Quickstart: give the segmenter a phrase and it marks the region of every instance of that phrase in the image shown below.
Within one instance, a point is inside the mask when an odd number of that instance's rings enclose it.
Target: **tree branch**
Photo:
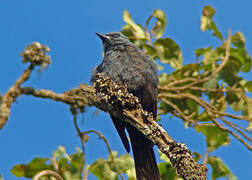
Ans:
[[[10,108],[12,104],[16,99],[16,98],[22,94],[21,91],[21,84],[22,84],[28,79],[29,79],[30,75],[33,70],[35,66],[39,66],[41,70],[42,69],[46,67],[51,63],[50,56],[46,54],[51,50],[45,45],[41,45],[39,42],[35,42],[32,44],[27,46],[21,55],[23,58],[22,62],[25,63],[29,62],[30,64],[28,68],[24,72],[18,79],[14,84],[6,93],[2,98],[1,96],[0,111],[0,128],[1,130],[6,123],[10,115]]]
[[[120,177],[121,180],[125,180],[122,175],[122,173],[118,167],[114,158],[112,151],[108,142],[108,141],[103,134],[95,130],[90,130],[80,133],[84,136],[89,133],[94,133],[99,136],[99,138],[103,140],[106,145],[110,155],[111,155],[111,159],[114,165],[117,172]]]
[[[108,77],[104,77],[98,73],[97,80],[92,87],[85,84],[81,85],[62,94],[57,94],[49,90],[36,90],[30,87],[21,88],[21,93],[37,97],[46,98],[62,102],[71,105],[72,108],[81,109],[88,105],[94,105],[98,108],[115,116],[120,117],[120,119],[124,120],[133,125],[156,145],[157,145],[160,151],[167,155],[167,156],[171,161],[177,173],[185,179],[191,180],[193,179],[202,180],[206,180],[206,167],[197,163],[192,156],[185,144],[176,142],[167,134],[165,130],[154,121],[152,114],[143,110],[138,98],[129,93],[126,86],[115,84]]]
[[[62,176],[58,173],[54,171],[50,170],[45,170],[41,171],[34,176],[33,179],[34,180],[39,180],[41,177],[46,176],[52,176],[56,178],[58,180],[64,180]]]
[[[101,75],[97,75],[97,80],[94,86],[96,97],[92,98],[94,100],[93,104],[100,109],[106,112],[108,112],[133,125],[156,145],[157,145],[161,152],[167,155],[167,156],[171,161],[177,173],[185,179],[206,179],[206,167],[195,162],[185,144],[175,142],[168,135],[165,130],[154,121],[151,114],[143,110],[139,100],[127,91],[127,87],[113,83],[108,77],[102,77]],[[82,88],[79,90],[85,95],[89,92]]]
[[[20,89],[20,85],[24,82],[29,78],[31,73],[34,68],[34,66],[32,63],[24,72],[14,84],[7,92],[2,98],[2,101],[0,105],[0,130],[5,125],[10,115],[10,108],[12,104],[16,99],[17,97],[21,95]]]

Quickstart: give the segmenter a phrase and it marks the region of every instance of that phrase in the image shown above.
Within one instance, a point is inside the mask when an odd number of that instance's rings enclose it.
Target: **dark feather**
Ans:
[[[125,130],[126,126],[124,121],[123,123],[123,121],[119,119],[114,116],[111,115],[111,118],[116,129],[122,141],[125,148],[128,153],[130,152],[130,147],[128,139],[126,135]]]

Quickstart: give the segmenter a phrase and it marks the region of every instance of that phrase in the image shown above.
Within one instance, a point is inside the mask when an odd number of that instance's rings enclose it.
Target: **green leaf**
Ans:
[[[65,158],[59,158],[57,162],[58,166],[61,171],[68,171],[70,168],[69,161]]]
[[[121,172],[126,174],[128,177],[128,179],[136,179],[135,172],[134,162],[132,158],[129,154],[124,154],[119,157],[115,159],[115,161],[117,168],[119,168]],[[114,167],[114,163],[111,163],[111,166]],[[117,169],[113,168],[114,171],[117,171],[115,170]]]
[[[41,171],[47,169],[52,169],[52,167],[51,166],[46,164],[46,161],[50,160],[47,158],[42,158],[38,157],[36,158],[35,158],[29,163],[27,165],[23,164],[17,165],[12,168],[11,171],[15,176],[20,177],[24,177],[31,178],[36,174]]]
[[[11,173],[17,177],[24,177],[25,175],[25,170],[26,166],[22,164],[18,164],[20,165],[16,165],[11,169]]]
[[[213,21],[212,18],[215,13],[214,7],[213,9],[211,6],[205,6],[203,9],[203,11],[201,19],[201,29],[203,32],[207,30],[212,30],[213,32],[213,34],[211,35],[215,36],[221,40],[223,40],[223,36],[222,35]]]
[[[248,92],[252,92],[252,80],[247,82],[246,83],[244,86]]]
[[[157,52],[156,48],[148,44],[144,44],[144,47],[146,51],[146,54],[150,56],[154,59],[157,57]]]
[[[203,56],[204,54],[204,58],[202,62],[206,65],[210,65],[209,64],[213,66],[216,66],[216,62],[217,62],[219,58],[219,54],[215,51],[211,49],[207,48],[204,53]]]
[[[178,69],[182,68],[183,59],[182,56],[182,52],[180,48],[176,42],[169,38],[162,38],[164,39],[159,39],[154,42],[153,45],[155,46],[158,53],[158,57],[161,62],[165,64],[170,64],[173,68]]]
[[[205,16],[202,16],[201,19],[201,29],[204,33],[205,31],[210,29],[210,27],[209,27],[212,21],[211,20],[211,19]]]
[[[159,171],[160,173],[161,179],[177,180],[181,180],[180,179],[176,174],[172,164],[165,154],[160,151],[159,152],[161,161],[162,160],[166,162],[162,162],[158,164]]]
[[[129,154],[122,154],[124,155],[119,156],[121,157],[115,158],[115,162],[118,168],[124,173],[126,173],[129,169],[133,168],[134,170],[134,162],[132,158]],[[111,164],[114,165],[114,163]]]
[[[245,49],[245,39],[244,35],[240,32],[235,33],[232,37],[231,40],[234,46],[236,46],[238,48]]]
[[[71,173],[74,174],[78,175],[79,172],[81,172],[84,164],[84,154],[82,153],[80,149],[76,148],[77,152],[71,155],[70,168]]]
[[[160,151],[158,151],[160,155],[160,159],[166,162],[170,162],[169,158],[163,153]]]
[[[209,5],[204,7],[202,12],[203,14],[203,16],[210,17],[212,18],[215,13],[215,9],[211,6]]]
[[[214,125],[198,125],[200,126],[196,126],[195,128],[197,132],[202,132],[206,137],[207,147],[208,147],[210,151],[212,151],[218,148],[219,146],[228,145],[230,141],[228,134],[228,133],[221,130],[217,127]]]
[[[160,174],[161,179],[173,180],[177,179],[175,180],[179,180],[176,178],[177,176],[171,163],[165,162],[161,162],[163,163],[159,163],[158,166]]]
[[[236,92],[227,92],[226,95],[227,93],[226,99],[231,108],[235,111],[242,111],[244,115],[245,112],[247,112],[247,106],[245,101],[243,97],[245,96],[244,92],[242,88],[240,88],[240,91]]]
[[[230,58],[232,58],[240,63],[242,66],[241,70],[244,72],[249,72],[251,68],[251,61],[252,61],[249,55],[246,51],[247,50],[239,49],[231,48],[230,51]],[[239,69],[240,71],[240,68]]]
[[[168,83],[169,75],[166,73],[161,73],[159,76],[159,84],[162,85],[168,84],[169,82]]]
[[[239,81],[239,79],[237,75],[237,74],[239,71],[241,67],[241,63],[235,59],[234,58],[230,58],[226,65],[223,68],[220,73],[220,78],[230,86],[232,86]],[[231,72],[233,73],[230,73]]]
[[[121,171],[119,172],[125,173],[128,177],[128,179],[135,179],[135,172],[134,163],[132,157],[128,154],[121,155],[120,157],[117,157],[117,152],[113,150],[112,154],[109,155],[108,160],[103,159],[99,159],[94,162],[89,168],[90,172],[100,179],[118,179],[117,174],[118,169]],[[113,160],[112,158],[113,156]]]
[[[218,86],[219,75],[218,74],[211,79],[203,84],[203,87],[206,89],[216,89]]]
[[[98,159],[89,167],[89,171],[97,177],[97,178],[105,180],[117,180],[118,178],[117,179],[117,174],[113,171],[111,169],[109,163],[104,159],[100,158]]]
[[[221,177],[227,177],[227,180],[237,180],[237,177],[232,174],[229,169],[219,157],[214,156],[210,156],[208,159],[208,163],[211,165],[212,169],[212,179],[214,180]]]
[[[211,30],[213,30],[213,34],[211,35],[215,36],[221,40],[223,40],[223,37],[221,33],[218,29],[215,23],[212,21],[211,26]]]
[[[141,26],[135,23],[132,19],[130,13],[126,10],[124,10],[123,14],[123,18],[124,22],[126,22],[133,30],[134,35],[138,38],[141,39],[145,39],[145,37],[146,39],[145,34]]]
[[[252,123],[252,98],[248,97],[244,97],[246,98],[246,102],[247,108],[246,108],[244,113],[242,114],[248,116],[250,119],[250,123]],[[248,128],[250,126],[249,124]]]
[[[211,50],[213,48],[211,46],[207,48],[199,48],[195,50],[195,53],[197,57],[199,57],[205,53]]]
[[[164,33],[166,24],[166,17],[165,13],[161,10],[159,9],[155,9],[152,15],[152,16],[156,18],[157,20],[154,27],[153,27],[151,31],[153,36],[153,37],[157,39],[162,37]]]
[[[194,159],[196,159],[194,160],[198,162],[202,157],[202,155],[197,152],[193,152],[192,154]]]
[[[209,115],[204,111],[205,112],[202,112],[198,118],[199,121],[205,122],[210,121]]]
[[[190,99],[189,99],[186,101],[188,109],[190,110],[190,113],[195,113],[195,111],[197,115],[199,112],[199,104],[194,101]]]
[[[217,109],[217,105],[222,105],[221,100],[223,103],[225,99],[221,98],[220,95],[221,97],[220,93],[216,92],[206,92],[206,94],[210,100],[210,103],[216,107]],[[211,79],[203,84],[203,88],[208,89],[218,89],[218,84],[220,75],[218,74],[216,75]]]
[[[54,151],[52,156],[53,158],[66,157],[67,157],[69,161],[70,159],[70,158],[66,151],[66,148],[63,146],[59,146],[57,150]]]

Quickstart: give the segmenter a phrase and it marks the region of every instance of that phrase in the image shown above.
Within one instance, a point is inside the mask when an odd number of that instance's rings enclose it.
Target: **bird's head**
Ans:
[[[128,38],[121,33],[119,32],[113,32],[105,34],[96,33],[97,35],[102,41],[105,49],[111,47],[120,45],[124,45],[131,44],[131,43]]]

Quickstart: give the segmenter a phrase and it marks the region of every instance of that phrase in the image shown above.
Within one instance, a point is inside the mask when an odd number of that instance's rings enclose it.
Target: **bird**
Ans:
[[[140,49],[136,46],[124,35],[120,32],[113,32],[105,34],[96,33],[98,37],[102,40],[103,46],[103,59],[101,63],[94,68],[91,79],[92,84],[96,79],[95,73],[100,73],[110,78],[113,82],[118,83],[126,84],[129,92],[138,97],[143,109],[153,114],[154,119],[157,117],[157,96],[158,76],[156,63]],[[160,180],[160,176],[154,152],[153,147],[154,144],[132,125],[110,114],[110,116],[116,129],[127,152],[130,153],[130,146],[125,129],[128,132],[133,153],[137,180]]]

